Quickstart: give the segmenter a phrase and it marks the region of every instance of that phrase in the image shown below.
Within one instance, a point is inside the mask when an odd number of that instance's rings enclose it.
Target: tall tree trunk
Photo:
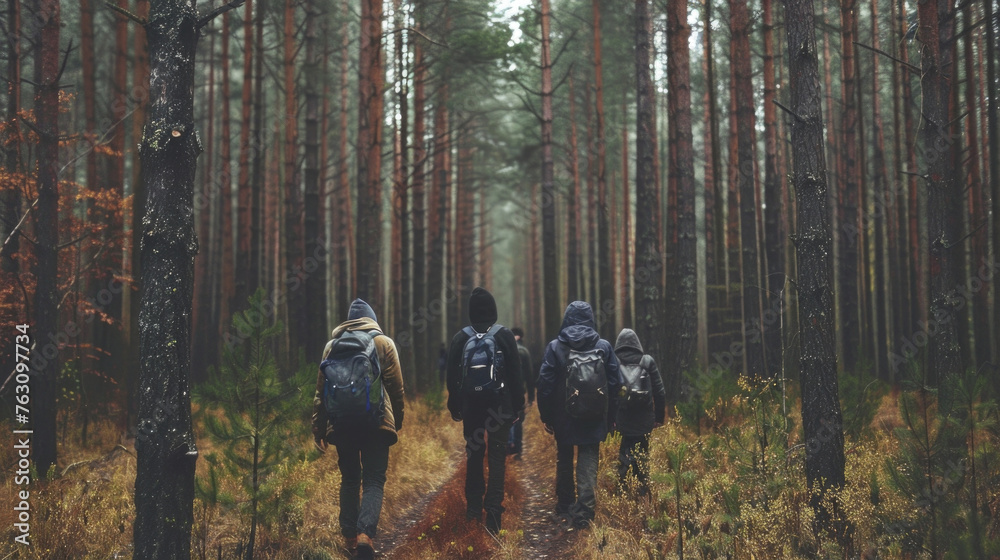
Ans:
[[[737,129],[736,87],[735,68],[732,45],[730,45],[729,131],[729,135],[727,178],[726,239],[728,270],[727,295],[731,314],[735,320],[736,325],[728,330],[731,336],[730,344],[735,343],[742,344],[742,326],[746,320],[743,316],[742,294],[740,287],[742,280],[742,267],[740,227],[740,192]],[[741,365],[745,372],[746,353],[744,351]]]
[[[597,221],[596,152],[596,138],[594,132],[594,112],[591,103],[591,89],[588,84],[584,89],[584,103],[586,118],[585,123],[586,145],[586,179],[587,201],[587,216],[586,223],[590,225],[587,231],[587,263],[585,267],[587,289],[585,293],[587,301],[598,301],[597,233],[594,227]]]
[[[971,366],[976,367],[991,360],[991,344],[995,339],[991,333],[989,313],[989,301],[990,283],[980,273],[981,268],[987,263],[988,243],[988,221],[980,167],[980,145],[975,108],[977,103],[973,46],[975,37],[973,4],[966,3],[963,10],[963,19],[966,36],[964,43],[965,101],[970,112],[966,117],[966,135],[968,143],[968,180],[970,227],[973,231],[971,243],[972,266],[969,268],[971,276],[968,281],[973,289],[972,305],[968,308],[973,317],[975,360]],[[971,284],[972,280],[977,278],[978,282]]]
[[[992,202],[993,232],[992,252],[994,261],[1000,258],[1000,123],[997,81],[997,51],[1000,47],[1000,43],[997,39],[996,26],[1000,4],[995,9],[992,0],[987,0],[988,22],[986,31],[987,41],[987,55],[988,130],[990,163],[989,168],[989,175]],[[1000,283],[994,276],[994,297],[993,326],[994,332],[1000,332]],[[993,363],[1000,363],[1000,342],[993,347]]]
[[[731,43],[735,82],[733,90],[736,95],[737,113],[738,176],[740,197],[740,235],[741,239],[744,346],[747,370],[743,373],[752,376],[761,376],[767,373],[761,331],[761,305],[756,197],[756,175],[754,168],[753,128],[754,124],[749,35],[749,16],[745,0],[730,0],[731,29],[733,38]]]
[[[895,204],[888,193],[887,183],[888,173],[885,161],[884,137],[880,95],[879,68],[879,54],[872,54],[872,91],[873,161],[874,220],[875,232],[874,282],[875,328],[874,363],[878,377],[887,379],[886,361],[888,354],[888,344],[891,331],[889,326],[891,298],[888,298],[886,262],[892,258],[892,253],[886,251],[887,239],[886,220]],[[878,17],[878,0],[871,0],[872,47],[880,49]]]
[[[283,56],[282,60],[284,99],[284,165],[283,184],[284,193],[283,210],[283,237],[284,264],[281,275],[292,277],[303,270],[304,244],[302,232],[303,221],[299,169],[298,126],[298,97],[296,93],[296,55],[298,47],[295,35],[297,26],[295,13],[296,3],[292,0],[284,0]],[[304,291],[299,284],[287,283],[283,277],[278,289],[285,293],[285,343],[283,347],[287,352],[305,342],[305,306]]]
[[[839,181],[838,228],[840,233],[838,272],[839,276],[839,313],[838,318],[842,340],[843,370],[855,374],[861,343],[859,319],[861,315],[859,305],[859,272],[861,231],[860,214],[860,167],[857,135],[858,119],[855,66],[855,5],[857,0],[844,0],[841,4],[841,49],[843,96],[842,129],[843,141],[843,176]]]
[[[395,331],[400,332],[403,328],[412,308],[410,286],[410,238],[409,227],[410,217],[408,204],[410,171],[409,156],[409,96],[407,55],[404,51],[404,30],[408,24],[407,16],[400,0],[394,0],[393,8],[396,22],[395,45],[396,79],[400,81],[399,92],[397,97],[398,113],[396,129],[397,136],[398,174],[394,183],[394,207],[396,211],[394,218],[397,227],[399,251],[393,251],[393,259],[398,259],[398,278],[392,279],[397,292],[393,303],[395,315]],[[415,387],[415,369],[413,365],[412,345],[401,349],[400,358],[403,362],[403,370],[409,387]]]
[[[910,330],[918,326],[913,320],[923,321],[927,319],[927,262],[928,258],[922,244],[920,210],[917,177],[917,142],[913,118],[914,111],[916,107],[912,93],[911,74],[905,73],[902,82],[902,92],[903,116],[906,147],[903,152],[907,155],[907,184],[908,198],[907,211],[911,274],[910,282],[911,292],[915,296],[912,300],[911,323],[907,325]],[[908,19],[905,10],[906,3],[900,0],[899,22],[901,25],[899,30],[901,43],[900,60],[908,64],[909,53],[908,44],[903,38],[907,32],[906,23]]]
[[[764,97],[765,173],[764,189],[765,205],[764,225],[766,256],[766,276],[763,284],[765,305],[762,327],[765,339],[768,373],[772,378],[781,375],[783,359],[783,339],[781,327],[781,296],[785,283],[784,251],[785,237],[782,220],[784,184],[783,175],[779,169],[778,126],[775,101],[777,94],[775,78],[773,0],[763,0],[763,40],[764,50],[763,67]]]
[[[829,219],[822,113],[812,0],[785,0],[786,30],[790,84],[791,142],[794,167],[793,178],[797,203],[796,253],[799,273],[797,286],[800,321],[799,337],[803,427],[808,449],[805,455],[807,484],[813,492],[809,500],[816,513],[817,528],[834,528],[834,513],[826,509],[826,491],[842,488],[845,482],[842,422],[838,390],[833,317],[833,257],[831,249],[832,232]]]
[[[193,344],[192,353],[192,380],[198,382],[204,379],[208,366],[215,362],[216,338],[213,326],[217,324],[213,299],[213,263],[214,233],[212,229],[212,217],[216,203],[212,179],[216,176],[213,164],[214,149],[215,77],[215,65],[210,63],[214,57],[215,35],[211,30],[211,21],[206,32],[209,41],[207,99],[206,107],[207,129],[205,148],[206,155],[202,171],[200,200],[196,197],[197,221],[196,235],[199,243],[199,249],[195,259],[195,281],[193,298],[197,302],[192,309]]]
[[[406,329],[418,329],[416,310],[425,309],[428,303],[427,291],[426,252],[426,229],[425,182],[427,165],[425,95],[427,69],[424,58],[423,38],[413,33],[412,40],[414,57],[413,64],[413,105],[414,109],[413,142],[412,210],[413,228],[413,246],[412,293],[414,313],[407,316]],[[415,330],[407,330],[409,341],[404,341],[413,347],[415,368],[417,372],[434,371],[432,364],[432,352],[436,347],[426,345]],[[417,379],[418,383],[415,387],[422,390],[429,386],[428,375]],[[415,11],[415,26],[420,29],[421,13]]]
[[[438,87],[433,126],[433,165],[431,191],[428,202],[428,243],[430,250],[428,260],[426,285],[428,310],[433,302],[442,302],[446,294],[442,292],[449,280],[445,272],[446,262],[446,252],[445,236],[447,228],[447,203],[450,191],[450,154],[451,150],[448,107],[448,87],[446,81]],[[443,312],[432,314],[428,324],[426,346],[430,349],[438,348],[444,335],[442,330]]]
[[[326,247],[324,230],[321,226],[323,206],[320,197],[321,182],[320,178],[321,158],[319,142],[321,81],[324,76],[321,66],[323,54],[318,35],[318,21],[322,20],[322,9],[316,0],[307,0],[305,7],[306,15],[305,38],[306,59],[305,64],[305,130],[304,213],[305,257],[303,273],[306,323],[303,341],[306,348],[306,355],[311,357],[320,355],[329,335],[326,323],[327,314],[326,281],[326,261],[328,254]]]
[[[475,191],[473,185],[471,135],[467,129],[458,133],[458,154],[456,183],[456,203],[454,239],[455,247],[455,264],[454,269],[457,274],[456,284],[459,288],[459,300],[453,307],[460,309],[459,323],[470,324],[469,309],[469,297],[474,287],[475,279],[476,240],[475,231]]]
[[[668,5],[667,22],[667,32],[671,45],[668,61],[668,94],[672,99],[668,105],[672,110],[668,117],[674,124],[675,139],[670,147],[674,152],[671,157],[674,166],[669,172],[676,177],[678,207],[676,212],[677,254],[677,274],[679,291],[677,295],[678,326],[675,331],[676,341],[674,371],[674,378],[669,384],[676,399],[680,376],[694,367],[697,344],[697,241],[696,230],[694,161],[691,114],[690,62],[689,39],[691,31],[686,2],[673,2]],[[640,80],[645,79],[638,66]],[[649,91],[646,95],[651,100],[653,94]],[[651,82],[645,88],[652,89]],[[643,55],[641,48],[637,54]]]
[[[952,380],[962,372],[961,350],[958,335],[958,311],[954,294],[957,276],[956,269],[957,251],[961,249],[958,236],[959,186],[956,179],[948,140],[950,80],[946,65],[951,58],[950,46],[943,48],[943,44],[951,40],[952,34],[948,26],[953,24],[950,0],[941,0],[940,6],[935,2],[926,2],[918,6],[918,38],[921,44],[921,91],[923,116],[920,136],[927,163],[922,177],[926,177],[930,271],[930,303],[929,314],[937,324],[938,330],[930,340],[929,382],[939,387],[943,410],[948,410],[951,404]]]
[[[903,143],[903,111],[909,110],[902,103],[902,94],[893,94],[892,98],[893,110],[893,145],[894,163],[890,180],[891,190],[886,201],[890,205],[888,230],[889,260],[889,285],[894,287],[890,299],[893,326],[890,336],[890,347],[894,352],[896,343],[914,323],[910,313],[912,308],[913,290],[910,271],[915,264],[909,260],[909,244],[917,241],[910,241],[907,230],[907,201],[905,183],[898,179],[903,168],[904,151],[910,151],[910,146]],[[902,36],[901,0],[890,0],[890,36],[891,54],[899,59],[906,46],[899,44]],[[892,64],[893,92],[903,92],[903,80],[909,80],[909,71],[897,64]],[[890,380],[895,382],[898,371],[896,364],[890,364]]]
[[[264,53],[263,44],[263,24],[266,0],[254,0],[256,7],[254,16],[253,87],[253,111],[252,137],[253,153],[249,219],[250,223],[250,235],[248,293],[260,286],[268,285],[263,271],[263,261],[267,252],[262,231],[263,213],[266,184],[266,148],[264,144],[264,113],[263,64]]]
[[[0,267],[7,272],[15,273],[19,271],[18,261],[12,257],[19,251],[19,235],[15,235],[8,239],[21,214],[20,186],[21,152],[20,127],[18,116],[21,100],[21,61],[20,57],[21,41],[20,4],[19,0],[8,0],[7,12],[8,40],[7,96],[6,117],[8,129],[8,137],[1,143],[4,154],[4,166],[7,172],[4,176],[3,198],[0,202],[0,233],[2,233],[3,245],[0,249]]]
[[[135,519],[133,533],[135,556],[154,560],[189,558],[195,473],[197,453],[191,424],[189,370],[190,318],[192,305],[193,259],[197,246],[192,209],[195,165],[200,147],[193,124],[194,59],[198,37],[198,15],[193,1],[153,0],[147,30],[151,62],[149,118],[140,147],[144,180],[148,195],[142,235],[142,291],[139,322],[144,326],[140,338],[139,409],[139,434],[136,439]]]
[[[603,73],[600,0],[592,0],[594,70],[595,76],[597,164],[597,246],[598,303],[594,310],[598,320],[598,330],[603,338],[612,338],[616,333],[616,328],[613,305],[615,300],[613,272],[611,266],[609,220],[609,207],[606,177],[605,113],[604,108]]]
[[[382,0],[362,0],[359,70],[359,98],[360,102],[358,136],[358,209],[356,254],[357,294],[380,311],[384,310],[383,302],[381,264],[382,231],[381,210],[381,157],[383,126],[383,94],[384,74],[382,44]]]
[[[560,284],[557,254],[557,239],[555,219],[554,165],[552,141],[553,116],[552,103],[553,86],[552,81],[552,65],[550,47],[550,7],[549,0],[541,0],[541,100],[542,104],[541,121],[541,132],[542,228],[542,253],[544,288],[545,332],[557,332],[561,321],[559,290]]]
[[[631,201],[629,193],[629,158],[628,147],[629,143],[628,128],[627,95],[623,95],[622,110],[623,119],[622,128],[622,183],[623,187],[622,202],[623,211],[620,248],[622,252],[622,272],[619,276],[621,285],[623,313],[623,324],[633,324],[632,301],[632,285],[631,246],[632,234]],[[653,151],[655,155],[655,146]]]
[[[349,93],[348,82],[349,54],[351,42],[346,16],[341,31],[342,36],[341,51],[342,56],[340,78],[341,83],[340,116],[339,170],[337,187],[338,197],[337,207],[338,211],[337,221],[339,234],[337,236],[337,308],[341,319],[346,319],[348,309],[355,290],[354,230],[352,220],[353,211],[348,166],[348,122],[349,118],[348,107]],[[344,13],[348,13],[348,0],[343,0],[342,9]]]
[[[227,333],[231,323],[231,301],[235,290],[232,217],[232,170],[231,161],[230,70],[229,51],[230,35],[229,12],[222,13],[221,56],[221,139],[220,156],[221,164],[219,196],[221,200],[221,218],[219,224],[220,228],[218,238],[221,246],[220,257],[220,270],[219,317],[218,332]]]
[[[568,235],[567,276],[567,300],[574,301],[584,298],[583,281],[581,274],[582,259],[581,244],[582,229],[580,227],[581,221],[581,185],[579,157],[578,132],[576,118],[576,103],[574,95],[574,85],[572,75],[568,79],[569,92],[568,96],[570,120],[570,169],[573,183],[567,211]]]
[[[54,356],[43,355],[42,348],[54,341],[58,328],[59,295],[58,290],[59,192],[58,183],[59,161],[59,129],[58,125],[60,62],[60,6],[58,0],[39,0],[37,17],[39,28],[36,49],[35,72],[35,119],[38,136],[37,204],[35,212],[35,264],[34,323],[32,330],[36,351],[31,361],[32,425],[34,431],[33,460],[39,476],[47,477],[49,469],[57,460],[56,436],[58,353]]]
[[[258,145],[251,146],[252,87],[254,82],[253,65],[254,41],[253,16],[256,3],[252,0],[246,0],[244,5],[243,36],[243,80],[241,94],[240,140],[237,189],[238,193],[236,233],[237,237],[235,279],[235,290],[231,307],[234,312],[244,309],[250,293],[258,287],[251,283],[251,251],[259,250],[251,243],[252,231],[251,217],[252,203],[250,157],[251,149],[256,153],[263,148]]]
[[[96,129],[96,96],[95,77],[96,71],[94,39],[94,11],[93,0],[80,0],[80,17],[81,33],[80,56],[82,67],[83,96],[85,119],[85,134],[89,143],[96,142],[98,133]],[[90,149],[87,155],[86,168],[86,187],[92,191],[98,189],[97,180],[98,149]]]

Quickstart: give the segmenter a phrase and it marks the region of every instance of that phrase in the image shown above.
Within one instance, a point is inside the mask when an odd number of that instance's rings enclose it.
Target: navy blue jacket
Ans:
[[[601,443],[606,437],[610,426],[617,413],[617,400],[620,384],[619,363],[611,344],[607,340],[601,339],[595,328],[594,316],[590,304],[576,300],[567,306],[559,335],[547,345],[537,383],[537,402],[542,421],[554,429],[557,442],[564,445],[585,445]],[[597,348],[604,358],[608,389],[608,410],[605,418],[592,422],[580,422],[569,417],[565,412],[566,363],[570,350],[587,350]]]

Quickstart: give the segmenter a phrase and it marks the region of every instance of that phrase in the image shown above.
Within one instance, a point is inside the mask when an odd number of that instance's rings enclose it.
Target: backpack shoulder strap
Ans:
[[[643,354],[643,355],[639,363],[643,370],[649,373],[652,368],[652,361],[653,361],[651,356],[647,354]]]
[[[496,336],[503,327],[504,329],[503,325],[496,323],[490,327],[487,332],[489,334],[492,336]]]

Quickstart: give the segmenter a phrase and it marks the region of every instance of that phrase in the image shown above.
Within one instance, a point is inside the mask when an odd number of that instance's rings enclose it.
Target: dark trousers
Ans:
[[[465,492],[467,503],[467,515],[477,518],[483,510],[497,518],[503,513],[504,484],[508,437],[511,426],[511,420],[493,415],[485,416],[475,415],[471,418],[465,416],[463,427],[466,445],[467,465]],[[488,457],[488,482],[484,479],[483,466]]]
[[[557,444],[556,492],[557,496],[557,512],[570,514],[574,519],[585,520],[593,520],[596,503],[595,491],[599,457],[599,444],[582,445],[578,446]],[[574,485],[574,453],[576,449],[575,480]]]
[[[619,464],[618,469],[619,481],[623,484],[630,471],[635,475],[640,484],[640,495],[644,495],[648,492],[649,472],[648,458],[649,454],[649,433],[638,436],[622,436],[619,454]]]
[[[386,481],[389,447],[383,438],[378,434],[337,444],[338,464],[342,479],[340,491],[340,512],[339,519],[342,535],[349,538],[362,533],[371,537],[375,536],[382,506],[384,485]]]
[[[523,447],[523,422],[515,422],[510,430],[509,453],[518,454],[522,453]]]

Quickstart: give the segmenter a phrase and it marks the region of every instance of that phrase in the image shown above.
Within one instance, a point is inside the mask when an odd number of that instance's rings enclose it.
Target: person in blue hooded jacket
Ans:
[[[539,413],[547,431],[554,434],[557,446],[556,491],[557,500],[556,514],[568,516],[575,528],[586,528],[593,519],[596,505],[595,489],[599,455],[599,445],[606,437],[617,415],[617,397],[620,386],[619,362],[610,342],[601,338],[596,330],[593,311],[589,303],[574,300],[566,309],[559,334],[546,348],[536,387]],[[604,362],[604,369],[607,380],[607,408],[596,420],[583,421],[570,417],[566,410],[566,395],[567,361],[571,350],[586,351],[597,349]],[[576,479],[574,488],[574,451],[576,451]]]

